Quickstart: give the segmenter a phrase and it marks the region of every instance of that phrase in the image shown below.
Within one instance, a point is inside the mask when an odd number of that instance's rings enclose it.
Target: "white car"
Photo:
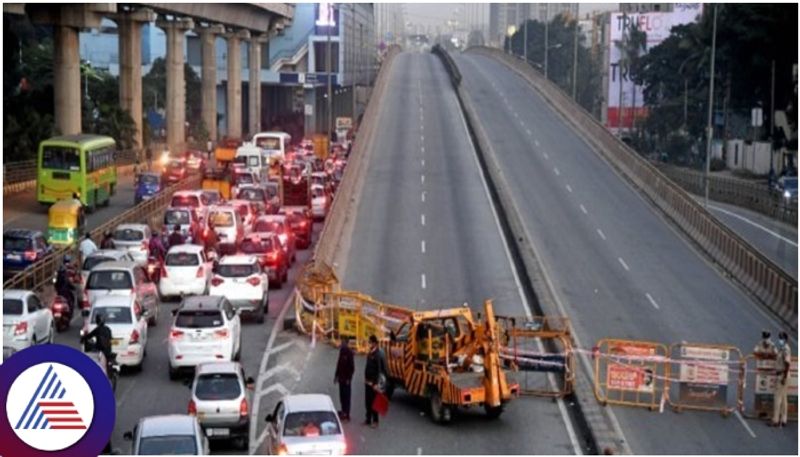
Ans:
[[[200,423],[210,440],[226,439],[234,439],[239,449],[247,449],[249,442],[249,391],[247,387],[255,382],[252,378],[246,378],[242,366],[237,362],[214,362],[198,365],[192,385],[192,393],[188,408],[189,414],[197,416]]]
[[[34,345],[53,342],[55,331],[53,318],[51,310],[43,304],[37,295],[31,291],[16,289],[8,289],[3,292],[3,347],[11,349],[11,352],[17,352]]]
[[[193,455],[197,456],[210,455],[209,443],[196,417],[189,415],[182,415],[175,414],[171,415],[152,416],[141,418],[133,431],[125,432],[123,438],[132,442],[131,455]]]
[[[186,244],[171,247],[167,253],[161,272],[161,276],[158,287],[162,297],[189,295],[201,295],[207,293],[212,272],[212,263],[206,257],[203,246],[191,244]]]
[[[269,294],[269,279],[267,273],[263,271],[257,257],[252,255],[223,256],[214,270],[209,294],[213,296],[225,296],[235,308],[254,313],[257,323],[263,323],[268,308]]]
[[[258,215],[259,210],[257,204],[257,203],[241,199],[228,200],[228,205],[235,207],[237,211],[238,211],[244,225],[244,231],[245,235],[249,234],[253,223]]]
[[[99,297],[107,295],[134,296],[136,300],[147,312],[150,325],[156,325],[159,312],[158,292],[156,286],[148,277],[143,267],[129,261],[106,262],[94,267],[90,272],[87,280],[83,300],[82,308],[89,309]]]
[[[326,217],[331,203],[329,195],[324,191],[324,186],[318,184],[314,184],[311,186],[312,200],[312,214],[315,219],[320,220]]]
[[[170,379],[177,379],[180,368],[192,368],[199,364],[207,362],[239,360],[241,353],[241,324],[239,314],[225,297],[217,296],[192,296],[184,299],[179,308],[174,311],[175,316],[168,340],[169,368]]]
[[[343,428],[332,400],[328,395],[320,394],[286,395],[276,406],[274,412],[267,416],[267,437],[269,454],[278,455],[322,454],[331,455],[343,455],[347,453],[347,446]]]
[[[101,249],[93,253],[84,260],[81,269],[81,283],[84,288],[90,272],[95,266],[97,266],[108,261],[134,261],[133,257],[127,250],[117,249]]]
[[[220,252],[235,252],[243,238],[245,233],[245,228],[241,218],[235,207],[228,205],[222,206],[213,206],[209,208],[208,219],[209,224],[213,223],[215,231],[219,239],[218,247]]]
[[[149,255],[149,244],[151,236],[151,231],[148,225],[144,224],[121,224],[116,227],[112,237],[113,242],[115,249],[127,250],[132,256],[137,264],[142,265],[146,265]]]
[[[134,296],[120,296],[109,295],[98,298],[93,303],[87,325],[84,329],[86,333],[91,332],[96,327],[95,320],[98,315],[104,316],[106,325],[110,328],[112,335],[112,350],[116,355],[116,361],[123,366],[128,366],[140,370],[145,356],[148,332],[147,315],[143,308],[136,300]]]
[[[172,207],[189,207],[195,210],[196,216],[203,219],[206,215],[207,209],[210,203],[204,191],[198,190],[193,191],[178,191],[174,193],[170,205]]]

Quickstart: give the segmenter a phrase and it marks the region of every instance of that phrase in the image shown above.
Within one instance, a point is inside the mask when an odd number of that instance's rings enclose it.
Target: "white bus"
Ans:
[[[282,132],[262,132],[253,136],[253,143],[262,150],[267,162],[273,157],[277,157],[284,160],[291,143],[291,137],[288,133]]]

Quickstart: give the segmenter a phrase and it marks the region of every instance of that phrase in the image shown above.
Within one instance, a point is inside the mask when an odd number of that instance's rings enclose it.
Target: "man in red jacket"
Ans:
[[[340,344],[340,349],[334,379],[334,383],[339,383],[339,391],[341,410],[339,413],[340,419],[344,422],[348,422],[350,418],[351,392],[351,382],[354,372],[354,357],[352,349],[349,346],[349,341],[347,337],[342,337]]]

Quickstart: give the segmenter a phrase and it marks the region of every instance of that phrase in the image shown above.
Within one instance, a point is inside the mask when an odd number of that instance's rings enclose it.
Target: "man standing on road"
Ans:
[[[334,383],[339,383],[339,392],[341,408],[340,414],[340,419],[344,422],[349,422],[350,418],[351,392],[351,382],[355,369],[353,352],[349,346],[349,338],[343,337],[340,344],[340,349],[334,379]]]
[[[86,233],[83,240],[79,243],[79,249],[82,257],[81,261],[82,261],[89,257],[93,253],[98,250],[98,249],[91,237],[91,233]]]
[[[373,409],[373,405],[376,395],[380,388],[381,375],[385,375],[385,363],[381,352],[378,347],[378,341],[375,335],[369,336],[369,350],[366,361],[365,370],[365,396],[366,418],[364,424],[377,429],[379,422],[378,412]]]
[[[762,340],[757,344],[753,350],[753,352],[762,358],[774,357],[777,353],[775,345],[771,339],[771,333],[765,329],[762,333]]]
[[[773,402],[773,415],[770,427],[787,426],[788,416],[788,377],[790,369],[791,357],[791,351],[787,341],[788,337],[787,333],[783,331],[779,333],[779,338],[777,346],[778,356],[776,360],[776,374],[777,378]]]

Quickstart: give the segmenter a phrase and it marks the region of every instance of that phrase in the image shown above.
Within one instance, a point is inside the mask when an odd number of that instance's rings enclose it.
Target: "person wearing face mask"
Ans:
[[[787,425],[788,415],[788,377],[790,369],[791,357],[791,351],[787,341],[788,337],[787,333],[782,331],[779,335],[777,346],[776,373],[777,379],[774,395],[773,406],[773,417],[770,426],[775,427]]]
[[[771,333],[765,329],[762,333],[762,339],[758,342],[753,351],[758,357],[763,358],[768,358],[773,357],[777,354],[777,350],[774,343],[771,339]]]

